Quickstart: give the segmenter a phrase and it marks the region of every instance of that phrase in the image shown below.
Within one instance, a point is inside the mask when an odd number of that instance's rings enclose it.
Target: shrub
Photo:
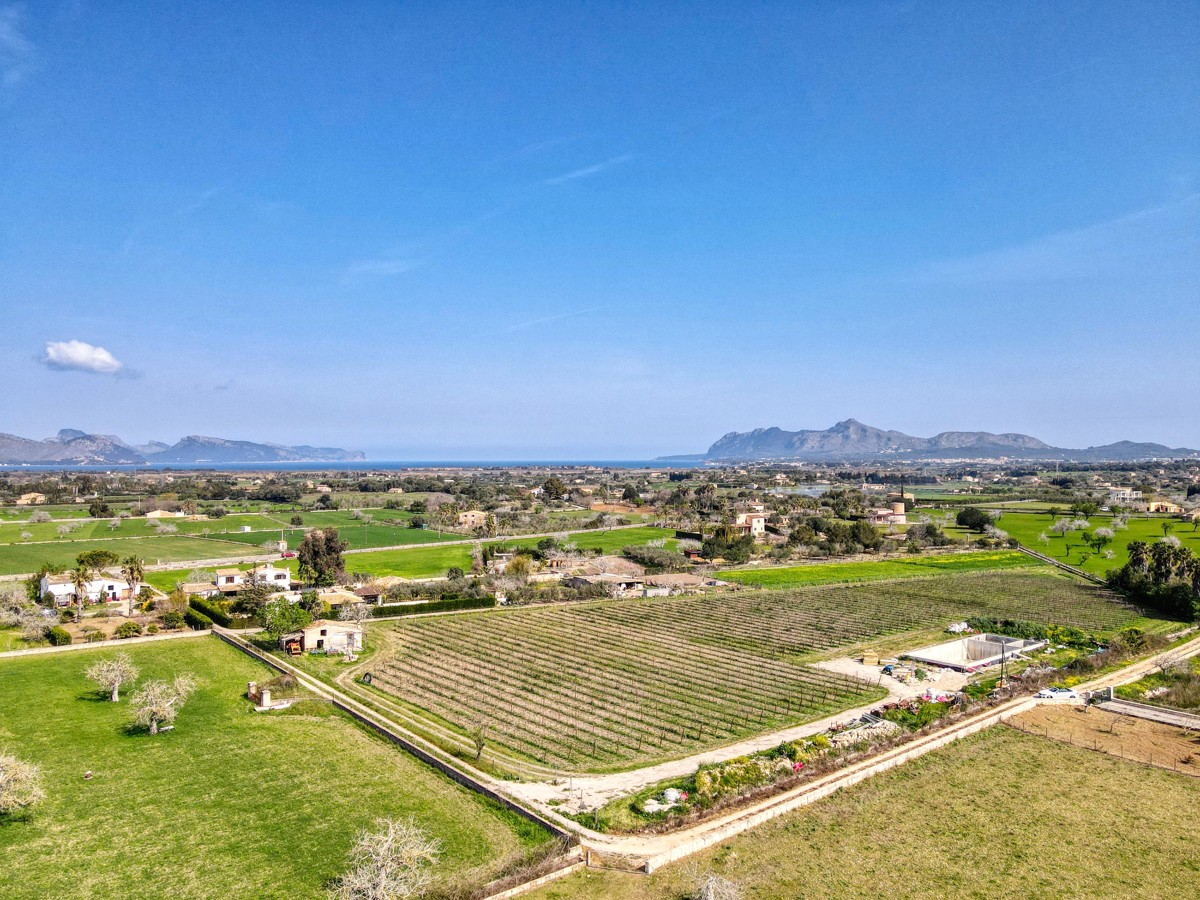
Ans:
[[[164,628],[171,629],[175,629],[182,628],[185,623],[185,617],[182,613],[175,611],[166,612],[162,617],[162,623]]]
[[[376,606],[372,608],[372,616],[377,617],[402,616],[448,611],[490,608],[495,606],[495,598],[491,596],[481,598],[454,600],[442,600],[410,605],[392,605]]]
[[[132,621],[128,621],[118,626],[113,635],[119,639],[125,639],[140,636],[143,630],[141,625]]]
[[[52,646],[64,646],[72,643],[72,638],[69,632],[60,626],[53,626],[47,633],[47,639]]]
[[[152,623],[147,626],[146,631],[147,634],[156,634],[159,632],[159,628],[158,624]]]
[[[211,629],[213,622],[211,619],[194,609],[189,608],[182,614],[186,624],[190,626],[193,630],[204,630]]]
[[[232,625],[233,619],[217,606],[206,599],[198,597],[192,597],[189,601],[189,607],[198,612],[209,620],[210,625],[214,623],[223,627],[228,627]]]

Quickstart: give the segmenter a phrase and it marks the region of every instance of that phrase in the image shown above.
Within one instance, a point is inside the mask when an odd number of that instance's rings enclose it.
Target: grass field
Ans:
[[[877,561],[830,563],[819,563],[797,566],[722,571],[719,578],[740,583],[772,588],[783,588],[834,583],[845,583],[909,577],[918,577],[947,573],[1035,567],[1049,565],[1016,551],[1002,551],[908,557]]]
[[[409,578],[429,578],[443,576],[450,567],[459,567],[465,570],[470,568],[472,547],[469,543],[446,547],[426,547],[355,554],[346,557],[347,570],[376,576],[393,575]],[[646,543],[653,540],[665,540],[669,548],[675,545],[673,530],[648,527],[638,527],[608,531],[590,531],[571,534],[567,539],[583,550],[599,549],[606,553],[618,552],[623,546]],[[496,543],[511,546],[535,546],[540,538],[520,538]]]
[[[1127,543],[1139,540],[1152,543],[1164,537],[1162,527],[1165,522],[1172,527],[1170,533],[1184,545],[1200,555],[1200,532],[1192,524],[1165,518],[1130,518],[1126,530],[1117,531],[1114,540],[1106,549],[1113,551],[1113,559],[1107,559],[1085,547],[1078,531],[1067,538],[1048,531],[1057,519],[1045,514],[1006,512],[996,523],[997,527],[1007,532],[1027,547],[1097,575],[1104,576],[1108,570],[1118,568],[1128,561]],[[1088,519],[1092,530],[1101,527],[1111,527],[1113,517],[1097,515]],[[957,538],[968,536],[968,532],[951,526],[948,533]],[[1040,542],[1039,537],[1043,532],[1050,538],[1048,543]],[[1084,559],[1084,552],[1092,553],[1089,558]]]
[[[694,874],[712,872],[743,884],[747,900],[794,900],[798,898],[984,898],[1000,900],[1035,897],[1078,898],[1087,897],[1158,898],[1200,896],[1200,863],[1194,839],[1194,813],[1200,802],[1200,780],[1144,767],[998,726],[844,790],[809,807],[773,821],[647,877],[589,870],[527,895],[533,900],[667,900],[691,896]]]
[[[134,555],[141,557],[147,565],[180,561],[232,557],[250,555],[252,551],[236,543],[193,537],[177,537],[151,537],[135,540],[109,541],[64,541],[44,544],[10,545],[0,547],[0,575],[36,572],[45,562],[69,568],[75,565],[77,554],[96,549],[112,550],[121,556]]]
[[[877,697],[861,685],[804,664],[884,635],[906,635],[918,646],[953,622],[974,615],[1002,616],[1105,630],[1138,621],[1136,612],[1114,601],[1107,592],[1048,571],[962,574],[861,586],[832,586],[541,607],[401,622],[387,626],[386,646],[371,669],[377,686],[463,731],[480,718],[490,721],[497,742],[540,762],[577,770],[598,770],[671,757],[827,716]]]
[[[324,883],[339,873],[355,833],[381,816],[414,817],[444,844],[443,872],[485,865],[546,836],[366,733],[326,707],[311,706],[311,714],[256,714],[242,696],[248,680],[265,680],[269,670],[213,637],[125,647],[146,678],[192,672],[200,686],[181,714],[174,731],[156,736],[126,733],[130,706],[101,701],[81,675],[86,664],[107,652],[99,650],[0,661],[0,746],[42,766],[48,800],[25,819],[0,823],[0,878],[5,898],[106,897],[321,897]]]

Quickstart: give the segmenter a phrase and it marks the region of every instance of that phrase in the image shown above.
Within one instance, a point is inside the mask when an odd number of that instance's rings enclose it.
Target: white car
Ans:
[[[1080,696],[1076,691],[1070,688],[1056,687],[1051,687],[1039,691],[1035,696],[1040,699],[1073,700],[1079,700]]]

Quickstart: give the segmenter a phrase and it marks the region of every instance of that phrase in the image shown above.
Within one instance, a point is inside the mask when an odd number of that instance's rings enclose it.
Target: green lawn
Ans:
[[[974,898],[996,900],[1036,897],[1077,898],[1089,897],[1158,898],[1200,896],[1200,859],[1195,840],[1195,811],[1200,805],[1200,781],[996,726],[770,822],[648,876],[588,870],[529,894],[530,900],[671,900],[693,895],[695,874],[714,873],[743,885],[746,900],[794,900],[798,898]]]
[[[834,583],[842,583],[934,575],[942,573],[964,572],[1031,567],[1047,565],[1017,551],[1002,551],[908,557],[878,561],[830,563],[820,563],[798,566],[722,571],[718,577],[726,580],[772,588],[783,588]]]
[[[25,819],[0,823],[0,878],[6,898],[84,897],[100,898],[321,897],[325,882],[339,874],[355,833],[381,816],[412,817],[443,843],[442,872],[484,866],[524,846],[543,841],[545,834],[502,812],[326,708],[310,703],[309,714],[257,714],[242,697],[247,680],[266,680],[269,670],[212,637],[124,647],[147,678],[193,672],[200,688],[184,709],[174,731],[156,736],[128,733],[129,705],[101,701],[82,676],[83,667],[111,649],[0,661],[0,746],[43,768],[48,800]]]

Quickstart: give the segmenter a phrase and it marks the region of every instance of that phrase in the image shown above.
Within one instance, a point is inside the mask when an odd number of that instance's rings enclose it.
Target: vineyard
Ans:
[[[873,686],[803,664],[805,657],[879,636],[942,625],[976,615],[1044,621],[1096,630],[1115,629],[1138,616],[1102,590],[1051,574],[987,572],[864,586],[838,586],[780,591],[751,591],[699,597],[615,601],[426,619],[396,624],[388,635],[390,648],[371,669],[376,686],[465,731],[484,721],[493,740],[537,761],[564,768],[594,770],[668,758],[813,720],[869,702],[882,694]]]

